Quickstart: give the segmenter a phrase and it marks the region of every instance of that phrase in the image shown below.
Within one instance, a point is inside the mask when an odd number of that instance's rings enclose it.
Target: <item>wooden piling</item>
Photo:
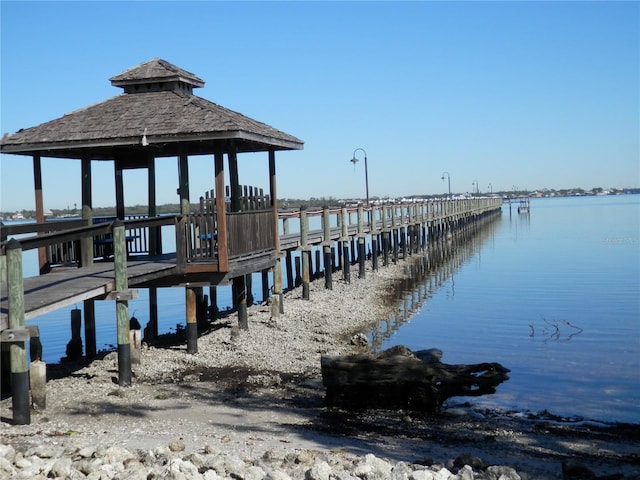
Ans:
[[[82,356],[83,351],[81,335],[80,335],[82,320],[81,315],[82,313],[80,309],[75,308],[71,310],[70,323],[71,321],[71,338],[66,347],[66,360],[75,361],[79,360]]]
[[[269,269],[265,269],[261,271],[261,276],[262,298],[262,302],[265,302],[269,297],[270,290],[269,289]]]
[[[349,244],[348,227],[347,210],[344,206],[341,211],[342,211],[342,235],[341,239],[342,245],[342,259],[343,279],[346,283],[350,283],[350,275]]]
[[[359,278],[365,278],[365,263],[366,255],[365,246],[364,223],[364,215],[363,208],[360,204],[358,207],[358,252],[359,274]]]
[[[96,357],[97,351],[97,347],[95,325],[95,299],[89,299],[83,301],[84,317],[85,352],[85,357],[87,361],[91,361]]]
[[[232,289],[234,297],[234,304],[236,305],[238,316],[238,327],[243,330],[248,330],[249,327],[248,322],[246,288],[245,280],[244,276],[234,277],[232,283]]]
[[[188,354],[196,354],[198,351],[198,345],[197,338],[198,340],[197,317],[197,296],[195,288],[187,286],[185,289],[186,324],[186,349]]]
[[[301,244],[302,268],[302,276],[301,280],[302,286],[302,298],[305,300],[309,300],[310,294],[310,260],[309,256],[310,252],[308,245],[308,235],[309,225],[306,207],[302,206],[300,208],[300,232]]]
[[[14,238],[6,243],[7,271],[8,316],[9,328],[15,331],[14,335],[23,339],[10,342],[11,379],[12,393],[13,423],[17,425],[25,425],[30,424],[29,377],[26,348],[26,339],[28,335],[25,326],[23,277],[22,260],[22,249],[19,241]]]
[[[333,255],[331,243],[330,213],[329,208],[325,206],[323,209],[322,219],[323,227],[323,250],[324,258],[323,260],[324,266],[325,288],[331,290],[332,288]]]
[[[282,277],[282,269],[280,257],[278,256],[275,261],[275,264],[273,268],[273,275],[274,281],[273,288],[271,315],[273,318],[277,318],[281,313],[284,313],[284,306],[282,300],[283,296]]]
[[[34,409],[41,411],[46,409],[46,363],[40,360],[32,361],[31,363],[29,375],[31,394],[31,404]]]
[[[129,295],[127,269],[127,254],[124,223],[120,218],[113,222],[113,234],[114,264],[116,299],[117,337],[118,345],[117,349],[118,355],[118,382],[120,386],[126,387],[131,386],[132,373],[131,370],[131,357],[128,301]]]

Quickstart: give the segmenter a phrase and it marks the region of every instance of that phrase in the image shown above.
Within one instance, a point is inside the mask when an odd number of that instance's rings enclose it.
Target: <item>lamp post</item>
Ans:
[[[444,181],[446,174],[448,181],[448,192],[449,198],[451,195],[450,178],[450,174],[447,172],[443,172],[441,179]]]
[[[361,148],[356,148],[353,153],[353,157],[350,161],[355,165],[359,160],[356,156],[356,152],[359,150],[363,152],[364,156],[365,168],[365,175],[366,197],[366,205],[369,205],[369,193],[368,178],[368,174],[367,155],[365,150]]]

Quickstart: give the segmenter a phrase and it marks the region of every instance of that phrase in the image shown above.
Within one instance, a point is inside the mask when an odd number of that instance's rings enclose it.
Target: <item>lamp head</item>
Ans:
[[[354,157],[349,161],[351,162],[355,165],[359,160],[355,157],[355,154]]]

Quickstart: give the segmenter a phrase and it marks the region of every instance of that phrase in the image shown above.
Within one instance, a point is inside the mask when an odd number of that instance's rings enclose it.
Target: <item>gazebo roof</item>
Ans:
[[[185,83],[193,85],[195,87],[203,87],[205,82],[201,79],[192,73],[182,69],[162,59],[157,58],[141,64],[111,78],[110,80],[113,86],[123,86],[133,84],[149,83],[155,81],[181,81]]]
[[[303,149],[303,141],[279,130],[192,94],[192,88],[204,86],[204,81],[193,74],[160,59],[154,59],[110,78],[113,85],[120,86],[127,92],[34,127],[23,129],[11,135],[5,135],[0,143],[0,152],[5,153],[30,155],[35,154],[50,157],[73,158],[89,157],[93,159],[138,158],[152,152],[156,156],[172,156],[184,152],[191,154],[211,153],[226,148],[231,141],[239,152]]]

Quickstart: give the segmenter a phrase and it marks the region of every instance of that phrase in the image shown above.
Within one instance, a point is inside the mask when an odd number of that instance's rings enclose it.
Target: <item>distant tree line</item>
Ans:
[[[544,189],[532,191],[515,189],[510,191],[480,192],[479,195],[490,195],[504,197],[536,196],[540,197],[555,196],[555,197],[585,195],[599,195],[640,194],[640,188],[610,189],[605,189],[601,187],[597,187],[590,190],[580,188],[560,189]],[[363,201],[363,199],[339,199],[331,197],[312,197],[308,199],[278,198],[278,207],[284,209],[293,209],[302,207],[313,208],[327,207],[332,208]],[[51,217],[78,217],[82,214],[75,204],[73,208],[59,209],[50,209]],[[24,209],[18,212],[0,212],[0,218],[11,219],[18,213],[25,219],[35,218],[37,213],[33,210]],[[176,203],[157,205],[156,210],[158,214],[176,214],[180,212],[180,204]],[[135,205],[125,207],[125,215],[148,215],[148,205]],[[116,207],[93,207],[93,217],[108,216],[116,216]],[[402,197],[416,199],[443,198],[443,194],[435,195],[414,195]],[[388,200],[386,198],[376,197],[370,197],[370,203]],[[196,212],[199,206],[195,201],[191,206],[191,211]]]

